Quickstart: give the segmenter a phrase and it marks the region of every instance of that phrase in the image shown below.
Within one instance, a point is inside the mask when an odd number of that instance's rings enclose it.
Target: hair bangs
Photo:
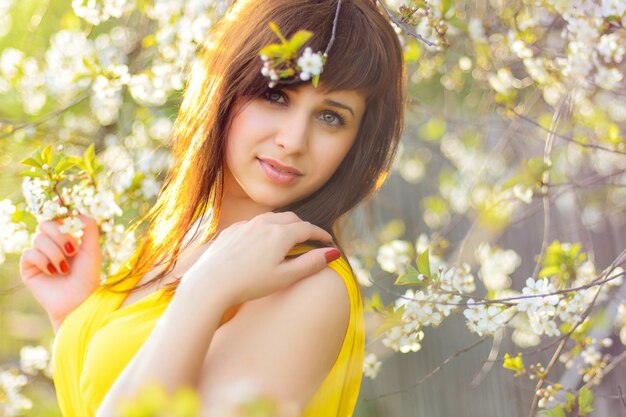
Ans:
[[[339,14],[335,37],[320,79],[320,87],[323,91],[346,90],[356,90],[363,94],[367,101],[378,93],[397,76],[395,57],[389,55],[387,45],[394,40],[388,38],[389,30],[379,30],[366,14],[380,13],[371,1],[344,0]],[[242,67],[231,72],[233,79],[228,82],[235,87],[235,96],[257,96],[267,89],[268,81],[260,72],[262,64],[258,53],[265,45],[279,42],[278,37],[270,28],[270,22],[275,22],[287,39],[300,30],[308,30],[314,34],[305,45],[315,51],[325,51],[332,37],[332,28],[337,6],[337,1],[312,0],[302,0],[298,6],[301,16],[307,16],[306,19],[294,18],[293,11],[294,1],[281,1],[273,2],[272,7],[255,12],[261,14],[254,41],[242,45],[241,55],[255,58],[241,61]],[[311,81],[297,81],[291,84],[277,84],[293,88]]]

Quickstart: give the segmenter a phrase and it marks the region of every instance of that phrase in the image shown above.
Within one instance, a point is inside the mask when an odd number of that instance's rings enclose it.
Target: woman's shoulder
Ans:
[[[340,258],[328,264],[328,266],[338,274],[345,281],[348,286],[358,286],[358,284],[345,254],[342,253]],[[323,245],[312,242],[304,242],[293,247],[288,253],[287,258],[292,258],[313,249],[324,247]]]
[[[263,381],[264,390],[280,399],[298,400],[304,406],[333,367],[340,352],[350,326],[353,306],[353,296],[332,264],[339,264],[344,261],[337,259],[326,268],[283,289],[267,296],[244,303],[227,326],[220,327],[218,336],[212,344],[205,362],[212,365],[203,378],[208,382],[201,387],[208,392],[219,384],[221,376],[228,375],[229,380],[240,377],[256,381]],[[314,247],[299,247],[289,252],[294,255],[305,252]],[[227,357],[229,361],[220,361],[215,358]],[[302,362],[302,357],[306,357],[308,361]]]

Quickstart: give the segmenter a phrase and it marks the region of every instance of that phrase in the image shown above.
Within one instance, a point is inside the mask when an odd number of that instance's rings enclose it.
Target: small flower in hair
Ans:
[[[300,77],[304,82],[312,77],[310,76],[319,76],[323,70],[323,56],[319,53],[313,53],[311,48],[307,47],[304,52],[298,60],[297,63],[301,71],[300,73]]]
[[[271,44],[264,47],[259,53],[260,57],[263,62],[261,70],[262,75],[269,79],[269,86],[272,87],[279,83],[286,84],[292,84],[301,80],[304,81],[311,79],[313,86],[317,87],[319,81],[319,77],[323,70],[323,66],[325,61],[325,56],[322,52],[313,53],[311,48],[307,47],[303,53],[300,52],[305,43],[310,39],[313,34],[309,31],[301,30],[295,33],[290,39],[286,39],[275,23],[271,22],[270,27],[274,31],[281,41],[281,43]]]

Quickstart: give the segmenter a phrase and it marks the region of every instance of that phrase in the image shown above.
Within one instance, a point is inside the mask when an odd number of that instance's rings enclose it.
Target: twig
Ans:
[[[12,287],[10,287],[6,289],[0,289],[0,296],[9,295],[10,295],[21,289],[24,285],[23,282],[22,284],[18,284]]]
[[[517,112],[511,107],[505,107],[510,111],[523,120],[543,130],[549,134],[577,145],[584,147],[596,149],[601,150],[607,152],[626,155],[626,152],[612,149],[604,147],[600,145],[583,143],[575,140],[570,137],[559,134],[551,127],[550,129],[547,129],[535,121],[528,117],[522,114]]]
[[[331,38],[324,52],[324,56],[328,56],[328,54],[335,40],[336,29],[340,10],[342,4],[342,0],[338,0],[338,1],[333,22],[331,37]]]
[[[426,39],[415,31],[415,29],[408,25],[403,22],[394,15],[387,7],[383,0],[378,0],[378,2],[382,7],[389,18],[392,22],[402,29],[406,34],[419,40],[431,47],[437,47],[438,45]]]
[[[580,326],[590,313],[600,292],[599,290],[598,290],[584,312],[576,323],[572,327],[568,333],[564,336],[545,369],[544,376],[540,377],[535,388],[535,394],[533,397],[533,402],[530,409],[529,417],[533,417],[538,406],[539,398],[537,393],[541,388],[547,377],[559,358],[567,342],[575,330]]]
[[[483,336],[482,338],[463,349],[456,352],[452,355],[447,358],[439,365],[418,381],[414,384],[410,386],[405,389],[396,391],[389,392],[369,399],[365,399],[365,401],[370,401],[379,399],[394,395],[403,393],[415,388],[427,380],[438,372],[455,358],[481,344],[487,339],[487,336]]]
[[[551,198],[554,200],[570,189],[576,187],[586,187],[605,179],[623,174],[626,170],[616,170],[609,174],[602,176],[591,176],[586,178],[580,182],[576,183],[557,183],[559,184],[549,183],[543,185],[549,187],[565,185],[569,185],[570,186],[561,188],[554,193]],[[521,213],[520,216],[509,222],[509,225],[521,222],[535,214],[538,210],[539,206],[538,205],[529,208]],[[601,184],[606,185],[610,184]]]
[[[545,251],[548,244],[548,237],[550,222],[550,205],[548,196],[549,192],[548,188],[544,185],[541,190],[542,194],[542,200],[544,211],[544,227],[541,247],[532,276],[534,277],[538,275],[542,263],[545,255]],[[560,101],[552,120],[551,128],[546,141],[544,149],[543,160],[547,166],[551,166],[551,155],[556,129],[562,117],[566,102],[569,99],[565,98]],[[549,182],[549,177],[550,171],[548,170],[543,173],[542,183],[545,184]]]
[[[626,401],[622,392],[621,386],[619,385],[618,384],[618,389],[621,401],[625,409],[626,409]]]
[[[625,360],[626,360],[626,350],[621,353],[621,354],[617,356],[603,369],[602,374],[602,379],[616,368],[618,364]],[[593,379],[592,379],[588,381],[582,386],[589,388]]]
[[[533,298],[540,298],[580,291],[586,289],[596,286],[601,285],[620,277],[626,276],[626,271],[618,273],[613,276],[606,278],[615,268],[625,262],[626,259],[622,260],[620,258],[626,258],[626,248],[603,273],[591,282],[580,286],[567,289],[559,290],[543,294],[523,295],[498,299],[486,299],[465,294],[449,292],[449,293],[460,296],[464,298],[475,300],[473,305],[488,304],[497,304],[512,305],[509,301],[514,301]],[[378,288],[398,298],[410,301],[418,301],[414,298],[405,296],[405,295],[388,289],[382,286],[378,283],[370,279],[371,283]],[[452,303],[454,302],[441,301],[419,300],[422,303],[426,303],[457,306],[466,306],[467,302]],[[614,262],[619,260],[620,262]]]
[[[39,119],[32,122],[28,122],[17,125],[11,129],[11,131],[0,135],[0,139],[3,139],[12,135],[16,132],[23,129],[31,127],[35,127],[57,117],[62,113],[66,111],[80,103],[90,96],[88,92],[84,92],[79,96],[72,102],[63,108],[54,111],[44,116]]]
[[[504,333],[504,329],[499,329],[494,335],[492,346],[490,352],[481,369],[474,377],[470,383],[470,387],[475,388],[479,386],[482,381],[492,369],[501,347]]]

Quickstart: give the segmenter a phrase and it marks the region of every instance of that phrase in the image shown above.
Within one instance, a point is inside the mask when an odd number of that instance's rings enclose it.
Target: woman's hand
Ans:
[[[99,232],[97,223],[93,218],[79,214],[79,219],[85,225],[81,245],[69,234],[60,233],[61,221],[48,221],[39,223],[37,228],[38,232],[33,237],[31,247],[24,250],[20,260],[20,274],[25,285],[48,314],[55,327],[59,326],[68,314],[84,301],[99,285],[102,266],[102,255],[99,243]]]
[[[303,221],[293,212],[276,213],[270,212],[259,215],[248,221],[235,223],[222,231],[184,276],[179,289],[200,297],[208,292],[218,291],[221,296],[226,297],[226,304],[230,306],[265,296],[282,289],[305,277],[320,271],[331,261],[337,259],[340,255],[339,250],[332,248],[313,249],[293,259],[286,260],[285,257],[296,244],[309,240],[315,240],[332,243],[331,234],[308,222]]]

